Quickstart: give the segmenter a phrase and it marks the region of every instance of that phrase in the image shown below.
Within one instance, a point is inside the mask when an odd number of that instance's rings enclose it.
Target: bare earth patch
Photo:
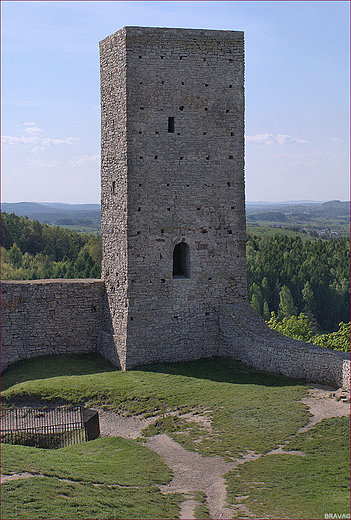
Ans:
[[[14,480],[25,479],[33,477],[37,477],[40,476],[40,477],[44,476],[38,473],[22,472],[20,473],[16,473],[9,475],[1,475],[1,484]]]
[[[312,415],[309,424],[299,430],[297,434],[310,429],[316,424],[324,419],[328,418],[346,416],[350,414],[350,401],[350,392],[345,392],[340,389],[337,391],[331,387],[314,384],[309,391],[309,397],[304,398],[300,401],[309,406],[309,410]],[[337,400],[341,397],[345,397],[345,400]]]
[[[239,511],[249,517],[254,516],[245,505],[245,501],[249,496],[236,497],[238,504],[230,507],[226,504],[226,486],[223,475],[229,471],[250,460],[255,460],[264,455],[258,453],[250,452],[243,457],[227,463],[220,456],[203,457],[198,453],[188,451],[166,434],[159,434],[145,440],[144,445],[159,454],[168,466],[172,469],[174,476],[168,485],[159,486],[161,493],[179,492],[185,494],[185,499],[181,506],[180,520],[194,520],[194,510],[197,503],[193,496],[194,492],[201,491],[205,492],[211,518],[220,520],[231,519]],[[300,433],[314,427],[315,424],[326,418],[350,415],[350,403],[344,400],[350,399],[350,394],[321,385],[311,385],[310,395],[301,401],[308,406],[312,415],[308,424],[296,433]],[[128,417],[109,411],[99,410],[99,415],[101,436],[120,436],[127,439],[135,439],[143,436],[141,432],[160,417],[143,418],[142,416]],[[181,415],[182,419],[199,423],[204,430],[211,431],[211,422],[209,416],[210,409],[201,413],[195,412]],[[1,482],[43,475],[28,473],[18,473],[10,475],[1,476]],[[288,442],[266,454],[278,454],[282,453],[300,456],[305,456],[301,451],[287,451],[282,449]]]

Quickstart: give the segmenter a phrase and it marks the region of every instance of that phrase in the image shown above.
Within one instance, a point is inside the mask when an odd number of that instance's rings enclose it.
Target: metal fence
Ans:
[[[64,447],[73,444],[95,439],[100,435],[98,415],[96,411],[90,410],[83,407],[49,407],[35,408],[27,407],[1,408],[1,442],[31,446],[50,449]]]

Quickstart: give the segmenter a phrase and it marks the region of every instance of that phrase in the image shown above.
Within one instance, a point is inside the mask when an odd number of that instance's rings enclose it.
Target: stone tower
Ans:
[[[235,303],[246,298],[244,169],[244,32],[161,28],[126,27],[100,42],[101,72],[101,201],[103,254],[102,275],[106,288],[105,322],[100,335],[100,351],[123,369],[156,361],[173,361],[195,359],[219,354],[223,352],[222,318]]]

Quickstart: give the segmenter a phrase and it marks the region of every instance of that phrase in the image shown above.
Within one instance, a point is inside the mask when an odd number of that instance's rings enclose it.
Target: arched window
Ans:
[[[185,242],[181,242],[176,245],[174,249],[173,256],[173,278],[190,278],[190,248]]]

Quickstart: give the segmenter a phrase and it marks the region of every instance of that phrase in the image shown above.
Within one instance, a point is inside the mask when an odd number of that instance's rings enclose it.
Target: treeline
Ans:
[[[304,241],[299,237],[289,237],[285,235],[263,236],[248,235],[246,252],[247,256],[247,272],[248,298],[253,308],[268,322],[273,311],[279,320],[304,313],[308,318],[314,333],[337,331],[341,322],[349,323],[350,295],[350,239],[330,240]],[[13,214],[1,213],[1,278],[5,280],[15,280],[57,278],[101,278],[101,238],[68,230],[57,226],[51,226]]]
[[[288,318],[304,313],[317,331],[329,332],[338,330],[340,322],[349,322],[350,296],[350,239],[332,240],[302,241],[301,237],[289,237],[285,235],[261,236],[249,235],[247,239],[247,273],[248,295],[251,306],[267,321],[271,318],[271,312],[275,313],[279,319]]]
[[[51,226],[13,214],[1,213],[1,279],[6,280],[23,280],[55,278],[101,278],[101,238],[94,236],[76,232],[56,226]]]

